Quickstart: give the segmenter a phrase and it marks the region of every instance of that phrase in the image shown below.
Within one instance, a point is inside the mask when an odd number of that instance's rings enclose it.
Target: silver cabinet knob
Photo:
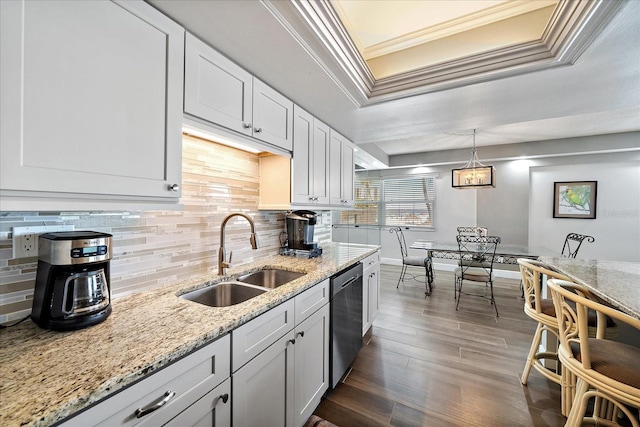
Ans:
[[[248,129],[252,128],[252,124],[250,123],[243,123],[243,128]]]
[[[262,128],[254,128],[254,130],[256,133],[260,133],[262,132]]]
[[[167,186],[170,191],[172,191],[176,192],[180,190],[180,185],[178,184],[172,184]]]

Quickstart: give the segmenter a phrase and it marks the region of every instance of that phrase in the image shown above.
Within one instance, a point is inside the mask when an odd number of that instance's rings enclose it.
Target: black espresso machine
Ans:
[[[286,221],[286,242],[281,248],[280,253],[286,255],[309,258],[320,256],[322,254],[322,250],[314,240],[314,228],[317,222],[317,213],[307,210],[298,210],[296,211],[288,212],[285,217]]]
[[[93,231],[48,232],[39,236],[39,257],[31,319],[42,328],[62,331],[79,329],[99,323],[106,319],[111,312],[110,273],[110,260],[112,256],[112,235]]]

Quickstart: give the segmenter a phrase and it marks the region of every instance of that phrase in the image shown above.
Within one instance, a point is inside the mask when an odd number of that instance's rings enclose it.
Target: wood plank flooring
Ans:
[[[496,318],[493,308],[486,299],[463,295],[457,312],[453,295],[453,274],[436,271],[436,285],[432,296],[425,298],[423,284],[409,279],[396,290],[400,267],[383,265],[381,269],[381,295],[380,312],[348,374],[338,386],[324,397],[315,414],[341,427],[360,426],[456,426],[460,427],[513,426],[555,427],[564,425],[565,419],[560,413],[560,386],[547,380],[534,370],[530,375],[527,386],[522,386],[519,380],[536,324],[524,314],[518,280],[497,279],[494,288],[500,317]],[[465,283],[465,290],[483,292],[485,286]]]

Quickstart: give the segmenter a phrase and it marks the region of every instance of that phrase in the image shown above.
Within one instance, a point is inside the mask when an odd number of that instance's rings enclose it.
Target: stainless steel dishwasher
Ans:
[[[331,389],[336,386],[355,358],[362,345],[362,321],[363,269],[362,264],[358,263],[338,273],[331,278],[330,329],[331,333],[330,356]]]

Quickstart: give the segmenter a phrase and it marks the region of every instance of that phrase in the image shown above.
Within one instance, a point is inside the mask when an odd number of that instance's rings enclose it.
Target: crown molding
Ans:
[[[328,0],[297,0],[289,2],[261,0],[265,6],[307,51],[357,107],[411,96],[464,86],[481,82],[573,64],[623,5],[624,0],[560,0],[540,40],[504,47],[376,80]]]
[[[490,24],[518,15],[530,12],[556,4],[556,0],[534,1],[516,0],[499,4],[476,13],[471,14],[420,30],[365,48],[363,54],[365,60],[367,60],[419,45],[445,37],[464,32],[482,26]]]

